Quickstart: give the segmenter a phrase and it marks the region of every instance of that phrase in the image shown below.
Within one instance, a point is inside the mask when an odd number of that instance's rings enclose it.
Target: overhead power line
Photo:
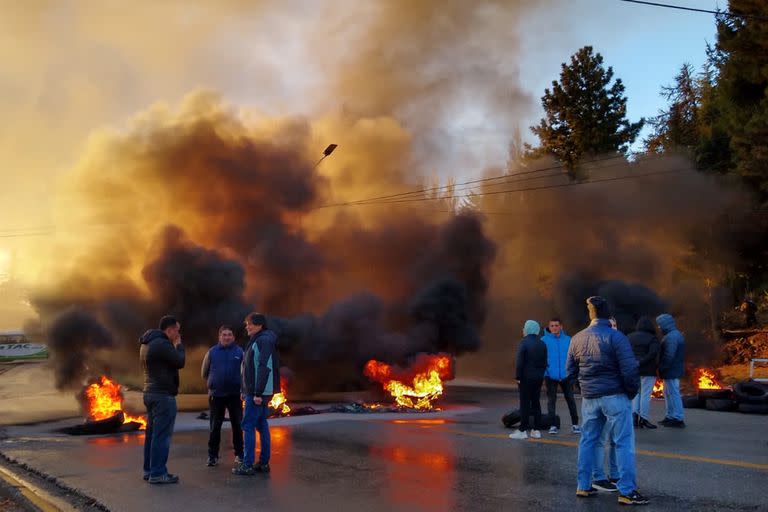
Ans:
[[[764,21],[768,21],[768,17],[750,14],[745,14],[733,13],[725,11],[711,10],[662,3],[643,0],[621,0],[619,1],[630,3],[673,9],[695,12],[711,14],[735,18],[749,18]]]
[[[564,164],[557,164],[552,166],[544,167],[521,172],[491,177],[475,179],[457,183],[426,188],[415,189],[410,191],[381,196],[370,197],[365,199],[334,203],[327,204],[318,206],[312,209],[319,209],[368,203],[368,202],[412,196],[419,196],[442,191],[448,191],[452,188],[468,185],[480,184],[498,180],[517,181],[515,178],[523,176],[528,176],[537,173],[547,171],[564,169]],[[613,155],[613,156],[582,162],[582,164],[590,164],[619,159],[625,160],[625,155]]]

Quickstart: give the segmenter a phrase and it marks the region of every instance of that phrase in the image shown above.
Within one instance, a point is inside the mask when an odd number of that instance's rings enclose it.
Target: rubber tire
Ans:
[[[518,408],[509,412],[502,417],[502,421],[503,425],[507,428],[512,428],[516,425],[520,423],[521,419],[521,416]]]
[[[730,389],[703,389],[698,391],[698,397],[704,400],[716,399],[727,400],[733,400],[733,391]]]
[[[697,395],[683,395],[682,398],[683,407],[691,409],[701,409],[705,408],[705,400],[701,398]]]
[[[738,411],[742,413],[749,414],[768,414],[768,404],[759,404],[743,403],[738,404]]]
[[[734,395],[736,400],[741,403],[760,405],[768,404],[768,385],[752,381],[744,381],[736,384],[734,388]]]
[[[705,407],[707,410],[723,412],[728,412],[736,410],[737,404],[734,400],[728,399],[707,399],[706,402]]]

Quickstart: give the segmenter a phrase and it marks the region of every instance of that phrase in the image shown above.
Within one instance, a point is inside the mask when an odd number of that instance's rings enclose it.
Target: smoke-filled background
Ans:
[[[39,317],[27,327],[52,344],[58,386],[79,388],[83,378],[102,371],[137,372],[137,337],[167,312],[180,317],[184,342],[201,347],[212,345],[221,323],[240,324],[247,311],[264,311],[281,335],[281,352],[306,390],[358,387],[367,358],[403,362],[418,352],[469,354],[458,362],[458,374],[509,379],[523,320],[560,315],[570,333],[586,324],[585,297],[596,292],[608,296],[625,331],[640,314],[677,313],[693,345],[712,358],[711,324],[722,267],[734,257],[720,241],[730,234],[723,213],[738,214],[739,192],[691,171],[685,158],[628,163],[609,159],[589,170],[594,177],[642,175],[629,180],[556,188],[568,181],[556,169],[473,188],[469,204],[454,216],[455,199],[328,207],[346,202],[401,193],[468,172],[497,175],[553,166],[548,162],[504,165],[509,139],[535,110],[536,97],[521,85],[524,40],[536,40],[536,19],[543,16],[552,30],[565,24],[546,16],[551,2],[457,1],[337,2],[313,16],[297,15],[318,9],[312,2],[223,2],[212,8],[174,2],[121,8],[93,3],[42,3],[16,8],[8,5],[4,36],[30,49],[24,56],[6,55],[19,81],[3,84],[12,93],[31,81],[39,88],[9,109],[3,150],[6,180],[15,180],[10,210],[41,220],[41,240],[26,242],[16,263],[29,284],[29,301]],[[329,142],[340,148],[317,166],[318,159]],[[51,206],[51,222],[40,216],[36,202]],[[103,118],[124,120],[99,129]],[[200,352],[193,351],[188,366],[196,367]],[[496,193],[519,188],[539,188],[525,192]]]

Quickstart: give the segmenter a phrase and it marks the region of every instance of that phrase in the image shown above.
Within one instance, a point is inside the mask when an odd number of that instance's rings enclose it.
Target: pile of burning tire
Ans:
[[[751,380],[736,383],[733,388],[713,389],[699,389],[697,394],[683,396],[683,407],[688,408],[703,408],[714,411],[722,411],[726,412],[735,411],[748,414],[768,414],[768,384]]]

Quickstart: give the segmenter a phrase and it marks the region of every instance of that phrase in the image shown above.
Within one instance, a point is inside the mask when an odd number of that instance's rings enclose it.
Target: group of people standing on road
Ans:
[[[234,329],[226,325],[219,327],[218,343],[208,351],[203,361],[201,375],[208,383],[210,413],[210,430],[207,465],[211,467],[218,465],[222,423],[228,411],[232,428],[235,463],[231,473],[244,476],[270,472],[270,434],[267,419],[269,413],[268,405],[274,394],[280,393],[280,375],[275,333],[267,328],[265,316],[252,312],[245,318],[244,325],[250,341],[244,351],[236,344]],[[181,340],[181,325],[173,316],[163,316],[157,329],[148,330],[140,339],[140,357],[144,374],[144,401],[147,411],[147,427],[144,446],[143,478],[151,484],[170,484],[179,482],[179,476],[168,472],[167,463],[177,409],[176,401],[179,385],[179,370],[185,366],[185,350]],[[260,439],[259,460],[255,459],[255,435],[257,431]]]
[[[519,383],[521,426],[508,437],[513,439],[540,438],[542,425],[540,398],[541,386],[546,383],[549,417],[556,416],[557,388],[561,389],[570,412],[572,433],[581,435],[578,456],[577,497],[595,496],[598,491],[619,492],[618,502],[627,505],[645,505],[649,501],[638,492],[636,481],[634,428],[658,428],[650,421],[649,408],[651,394],[658,375],[663,380],[667,414],[661,422],[666,427],[685,428],[679,378],[684,374],[684,338],[671,315],[663,314],[655,318],[663,338],[659,341],[653,321],[647,317],[640,318],[634,332],[626,336],[618,329],[605,298],[594,296],[586,300],[591,324],[571,338],[565,333],[558,318],[551,319],[544,334],[540,338],[540,325],[534,320],[526,321],[523,328],[523,338],[518,348],[516,366],[516,378]],[[573,392],[576,383],[580,386],[582,419],[580,424]],[[603,470],[607,447],[609,466],[608,474]],[[558,426],[551,426],[548,433],[559,434]]]

